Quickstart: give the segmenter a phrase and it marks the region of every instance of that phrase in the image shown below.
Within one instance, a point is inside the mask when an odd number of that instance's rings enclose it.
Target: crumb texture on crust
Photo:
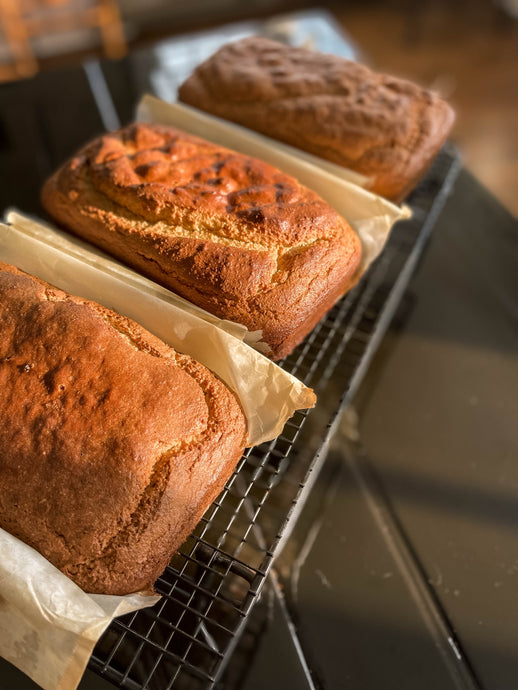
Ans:
[[[431,92],[406,80],[374,72],[366,67],[337,56],[284,45],[266,38],[250,37],[224,46],[198,67],[179,89],[179,98],[186,103],[255,130],[363,174],[372,179],[372,191],[399,202],[419,179],[445,140],[455,118],[451,106]]]
[[[361,251],[358,237],[348,224],[316,194],[274,167],[170,127],[135,123],[119,131],[104,135],[85,147],[46,183],[42,196],[45,208],[64,227],[94,243],[151,278],[220,317],[240,322],[252,330],[261,329],[276,358],[289,352],[306,333],[305,327],[318,311],[321,316],[349,286],[359,264]]]
[[[121,594],[150,588],[214,497],[219,493],[241,454],[245,441],[245,420],[239,404],[226,386],[196,361],[173,350],[132,321],[96,304],[70,295],[4,263],[0,268],[0,526],[29,544],[88,592]]]

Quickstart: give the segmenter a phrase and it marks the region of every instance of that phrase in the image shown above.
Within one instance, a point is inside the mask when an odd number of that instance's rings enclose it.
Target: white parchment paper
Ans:
[[[96,643],[113,618],[156,603],[161,598],[151,593],[142,593],[126,596],[88,595],[34,550],[0,528],[0,654],[23,671],[46,690],[71,690],[77,687]]]
[[[270,360],[243,342],[247,330],[243,326],[219,319],[138,274],[89,245],[44,223],[12,211],[7,214],[8,225],[0,225],[0,259],[70,292],[98,302],[136,321],[179,351],[189,354],[216,373],[239,397],[248,422],[248,445],[252,446],[275,438],[296,409],[312,407],[316,401],[313,392]]]

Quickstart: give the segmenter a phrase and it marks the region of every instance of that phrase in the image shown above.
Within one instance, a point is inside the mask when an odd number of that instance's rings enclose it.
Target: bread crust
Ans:
[[[46,209],[63,227],[92,242],[149,277],[219,317],[242,323],[252,330],[261,329],[275,360],[287,355],[355,280],[361,256],[360,240],[347,223],[316,194],[272,166],[169,127],[135,123],[116,133],[106,134],[84,148],[45,184],[41,198]]]
[[[232,473],[245,445],[246,421],[236,397],[219,379],[192,358],[176,352],[134,322],[94,303],[68,294],[7,264],[0,265],[0,526],[37,550],[88,593],[122,594],[150,588]]]
[[[180,100],[205,111],[240,124],[360,173],[370,178],[372,191],[399,203],[418,182],[445,141],[453,123],[454,113],[448,104],[431,92],[405,80],[374,72],[367,67],[336,56],[285,45],[262,37],[250,37],[224,46],[198,67],[179,89]]]

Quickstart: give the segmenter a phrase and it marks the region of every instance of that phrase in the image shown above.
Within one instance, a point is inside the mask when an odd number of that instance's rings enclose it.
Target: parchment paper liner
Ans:
[[[37,552],[0,528],[0,652],[3,657],[16,666],[47,690],[72,690],[77,687],[96,643],[113,618],[156,603],[161,598],[148,592],[126,596],[90,595],[85,593]]]
[[[192,356],[215,372],[238,395],[248,421],[248,445],[252,446],[274,438],[281,432],[285,422],[296,410],[314,406],[315,395],[297,379],[284,371],[270,360],[241,341],[247,332],[245,327],[219,319],[138,274],[84,242],[41,222],[12,211],[7,214],[8,225],[0,226],[0,260],[13,264],[67,291],[96,301],[136,321],[175,348]]]
[[[190,354],[213,370],[239,395],[248,419],[250,445],[276,437],[295,409],[310,407],[315,403],[313,393],[270,361],[246,345],[243,340],[257,344],[261,334],[251,334],[239,325],[220,320],[140,276],[87,245],[46,225],[12,212],[6,217],[11,226],[0,225],[0,260],[11,263],[68,291],[97,301],[136,320],[174,347]],[[0,529],[0,653],[47,690],[73,690],[77,687],[96,642],[114,617],[155,603],[160,598],[148,592],[122,597],[86,594],[38,553],[6,532]],[[361,272],[365,271],[382,249],[394,222],[410,215],[408,209],[398,207],[329,172],[331,166],[305,155],[292,155],[289,148],[260,135],[201,113],[187,106],[166,103],[147,95],[139,105],[137,119],[170,124],[238,151],[261,158],[292,175],[317,192],[345,217],[361,238],[363,249]]]

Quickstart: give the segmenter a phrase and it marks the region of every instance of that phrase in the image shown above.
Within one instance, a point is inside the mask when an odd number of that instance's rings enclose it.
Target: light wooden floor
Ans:
[[[489,0],[444,0],[416,2],[371,2],[361,3],[328,3],[328,7],[363,50],[376,68],[413,79],[440,92],[455,106],[457,117],[452,137],[461,150],[465,164],[502,202],[514,215],[518,215],[518,22],[506,16]]]

